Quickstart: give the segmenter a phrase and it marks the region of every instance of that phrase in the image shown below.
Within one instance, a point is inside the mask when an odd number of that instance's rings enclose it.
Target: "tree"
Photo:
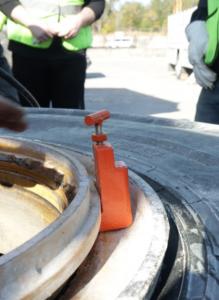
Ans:
[[[101,32],[104,34],[110,33],[115,31],[116,29],[116,15],[115,4],[119,2],[119,0],[107,0],[106,2],[104,14],[98,22],[96,22],[97,31]]]
[[[124,30],[136,30],[140,28],[141,28],[141,23],[144,15],[144,11],[145,7],[140,3],[132,2],[128,3],[127,3],[123,6],[122,7],[120,11],[117,15],[118,18],[119,16],[119,21],[118,28]]]
[[[102,33],[109,33],[113,32],[117,30],[127,30],[155,32],[159,32],[165,30],[167,22],[167,18],[173,11],[176,4],[176,0],[151,0],[150,4],[144,6],[142,3],[134,2],[131,0],[120,7],[118,5],[120,0],[109,0],[106,2],[106,6],[104,15],[98,23]],[[182,9],[186,9],[195,6],[199,0],[182,0]]]
[[[190,8],[197,5],[198,4],[198,0],[183,0],[182,7],[184,9]]]

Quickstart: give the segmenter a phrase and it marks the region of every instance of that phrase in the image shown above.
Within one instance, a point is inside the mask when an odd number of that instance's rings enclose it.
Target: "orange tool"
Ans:
[[[124,162],[115,162],[113,148],[109,143],[105,142],[107,139],[107,135],[102,132],[102,122],[110,117],[110,113],[106,110],[103,110],[89,115],[85,117],[85,124],[89,126],[95,125],[95,134],[92,134],[93,148],[97,184],[100,195],[102,210],[102,214],[100,231],[106,231],[125,228],[132,224],[132,217],[131,204],[128,179],[128,169]]]

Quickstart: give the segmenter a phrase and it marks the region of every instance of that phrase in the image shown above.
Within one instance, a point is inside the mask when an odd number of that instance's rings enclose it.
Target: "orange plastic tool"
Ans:
[[[93,147],[97,184],[101,200],[102,211],[101,226],[100,231],[106,231],[119,229],[129,227],[132,223],[132,217],[131,202],[129,190],[128,173],[128,169],[124,162],[115,162],[113,148],[109,143],[105,142],[107,139],[107,135],[102,132],[102,122],[110,117],[110,112],[103,110],[85,117],[85,124],[89,126],[94,125],[96,130],[95,134],[92,135]]]

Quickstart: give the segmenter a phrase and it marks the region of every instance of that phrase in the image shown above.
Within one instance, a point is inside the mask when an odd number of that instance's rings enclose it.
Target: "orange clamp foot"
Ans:
[[[92,135],[92,139],[95,143],[93,145],[93,151],[94,155],[97,184],[100,195],[102,212],[101,225],[100,231],[106,231],[125,228],[132,224],[132,217],[131,202],[129,190],[128,175],[128,167],[122,162],[115,162],[114,157],[114,152],[112,146],[108,143],[104,142],[108,137],[102,133],[102,122],[110,117],[109,112],[104,110],[105,111],[98,112],[85,117],[85,123],[88,125],[95,125],[96,133]]]

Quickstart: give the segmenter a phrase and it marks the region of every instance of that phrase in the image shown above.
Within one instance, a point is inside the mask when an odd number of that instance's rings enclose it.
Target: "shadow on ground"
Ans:
[[[98,72],[100,73],[96,72],[97,73],[94,72],[92,73],[87,73],[86,75],[86,79],[102,78],[103,78],[107,77],[102,73]]]
[[[91,110],[109,109],[112,112],[128,114],[132,114],[142,116],[153,114],[174,112],[178,111],[177,104],[166,100],[148,95],[143,94],[127,89],[105,88],[87,88],[85,92],[85,103],[86,109]]]

